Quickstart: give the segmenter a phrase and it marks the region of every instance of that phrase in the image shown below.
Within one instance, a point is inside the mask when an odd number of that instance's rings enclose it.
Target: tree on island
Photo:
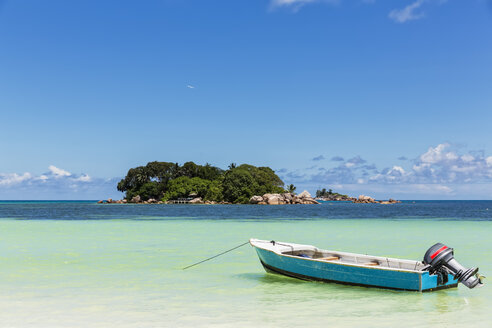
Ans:
[[[337,198],[346,199],[350,198],[346,195],[341,194],[337,193],[334,193],[332,189],[328,189],[324,188],[320,190],[318,189],[316,192],[316,198],[322,198],[335,199]]]
[[[293,184],[289,184],[291,185],[288,185],[286,189],[287,191],[288,192],[294,194],[296,189],[296,188]]]
[[[262,195],[268,193],[281,193],[286,192],[283,187],[284,183],[270,167],[257,167],[252,165],[244,164],[238,166],[233,162],[226,171],[208,164],[202,166],[191,162],[186,162],[181,167],[178,163],[164,162],[151,162],[144,166],[140,166],[129,170],[125,178],[120,181],[117,186],[118,191],[125,192],[125,198],[129,200],[138,195],[144,200],[152,199],[159,199],[164,201],[188,197],[191,193],[202,199],[219,202],[224,201],[235,203],[248,203],[250,198],[254,195]]]

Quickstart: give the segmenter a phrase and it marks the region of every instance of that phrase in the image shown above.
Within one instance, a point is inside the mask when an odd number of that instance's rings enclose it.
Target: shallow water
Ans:
[[[492,273],[491,237],[492,229],[492,202],[412,202],[393,206],[333,203],[316,206],[192,206],[181,205],[155,206],[96,205],[92,203],[44,203],[0,202],[0,304],[0,327],[232,327],[303,327],[410,327],[434,325],[440,327],[490,327],[492,323],[492,285],[470,290],[465,287],[428,293],[403,292],[330,284],[307,282],[265,273],[253,249],[248,245],[228,254],[184,271],[183,267],[238,245],[252,237],[312,244],[322,248],[420,260],[428,247],[439,240],[454,248],[457,260],[467,266],[478,266],[485,276]]]

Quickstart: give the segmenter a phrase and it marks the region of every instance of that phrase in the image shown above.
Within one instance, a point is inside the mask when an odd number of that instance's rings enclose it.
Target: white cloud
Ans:
[[[410,188],[409,193],[423,193],[430,194],[439,192],[449,194],[462,187],[453,188],[449,186],[482,185],[492,185],[492,156],[486,156],[483,151],[463,151],[448,143],[443,143],[429,148],[415,159],[408,161],[409,168],[402,165],[392,165],[379,170],[374,164],[367,164],[366,160],[358,156],[338,162],[335,167],[319,167],[316,172],[297,170],[295,175],[286,171],[280,174],[286,183],[294,183],[298,185],[327,186],[332,186],[336,184],[347,186],[351,185],[361,191],[362,186],[370,190],[369,186],[386,186],[378,192],[385,189],[398,190],[401,194],[405,194],[405,188]]]
[[[486,162],[487,166],[492,167],[492,156],[490,156],[486,158]]]
[[[50,173],[54,175],[56,177],[62,177],[66,176],[67,177],[72,175],[71,173],[65,170],[58,168],[53,165],[50,165],[49,168]]]
[[[89,182],[91,181],[91,177],[89,175],[85,174],[84,174],[79,177],[73,180],[76,181],[85,182]]]
[[[388,17],[392,20],[398,23],[404,23],[409,21],[421,19],[425,17],[423,9],[427,3],[433,3],[437,5],[441,5],[447,2],[447,0],[415,0],[403,8],[399,9],[394,9],[389,12]],[[334,5],[338,4],[343,0],[270,0],[270,9],[288,8],[295,12],[301,9],[305,5],[317,3],[326,3]],[[370,5],[375,3],[375,0],[358,0],[363,3]]]
[[[461,159],[465,162],[471,162],[475,159],[474,156],[473,156],[469,154],[464,154],[466,155],[461,156]]]
[[[416,11],[428,0],[418,0],[406,6],[405,8],[401,9],[396,9],[392,10],[389,14],[389,18],[395,21],[395,22],[402,23],[412,20],[416,20],[424,17],[424,14],[421,12],[417,13]]]
[[[439,146],[434,147],[430,147],[427,152],[421,155],[420,158],[421,162],[433,164],[446,159],[447,158],[456,158],[456,155],[451,152],[447,152],[447,154],[445,151],[450,145],[446,143],[442,144],[437,145]]]
[[[18,184],[23,182],[32,178],[32,175],[27,172],[21,175],[20,175],[16,173],[10,173],[4,174],[6,173],[0,173],[0,186],[8,186]]]
[[[274,6],[286,6],[303,4],[316,2],[319,0],[272,0],[271,3]]]
[[[390,174],[394,175],[395,174],[403,175],[405,174],[405,170],[400,166],[393,166],[392,171],[391,169]]]
[[[121,197],[121,193],[116,191],[116,185],[120,179],[119,178],[109,179],[94,178],[86,174],[73,174],[63,169],[51,165],[48,172],[40,175],[34,175],[28,172],[22,174],[14,173],[0,173],[0,199],[101,199],[109,197],[114,198]]]
[[[295,11],[299,10],[301,7],[307,4],[316,3],[330,3],[335,4],[339,2],[339,0],[271,0],[270,3],[270,7],[274,9],[276,8],[285,7],[291,8]]]
[[[42,175],[36,178],[39,180],[45,181],[49,179],[46,175],[42,174],[44,175]]]
[[[195,86],[191,85],[189,85],[188,83],[187,88],[191,89],[195,89]]]

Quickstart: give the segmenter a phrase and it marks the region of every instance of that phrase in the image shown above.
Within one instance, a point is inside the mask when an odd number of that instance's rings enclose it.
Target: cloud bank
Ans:
[[[0,173],[0,199],[28,199],[32,200],[49,199],[97,199],[109,197],[121,197],[121,193],[116,191],[116,184],[120,178],[107,179],[93,178],[87,174],[74,174],[66,170],[50,165],[47,172],[39,175],[35,175],[28,172],[22,173]]]
[[[480,193],[486,193],[485,198],[492,198],[492,156],[486,156],[484,151],[472,151],[460,152],[458,148],[448,143],[442,143],[428,149],[412,161],[403,156],[398,159],[405,159],[407,167],[400,164],[387,166],[379,170],[375,164],[371,164],[358,155],[346,160],[336,155],[337,165],[333,167],[318,167],[314,170],[300,170],[283,172],[281,176],[286,182],[305,186],[343,188],[350,190],[357,190],[396,191],[401,194],[410,193],[418,194],[420,193],[441,195],[445,198],[450,195],[459,196],[460,190],[471,189],[470,186],[479,186]]]

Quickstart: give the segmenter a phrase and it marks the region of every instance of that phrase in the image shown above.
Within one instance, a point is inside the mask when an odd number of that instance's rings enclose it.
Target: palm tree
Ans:
[[[228,168],[231,170],[236,168],[236,163],[231,163]]]
[[[287,190],[288,192],[293,194],[294,192],[295,194],[296,187],[292,184],[291,184],[287,186]]]

